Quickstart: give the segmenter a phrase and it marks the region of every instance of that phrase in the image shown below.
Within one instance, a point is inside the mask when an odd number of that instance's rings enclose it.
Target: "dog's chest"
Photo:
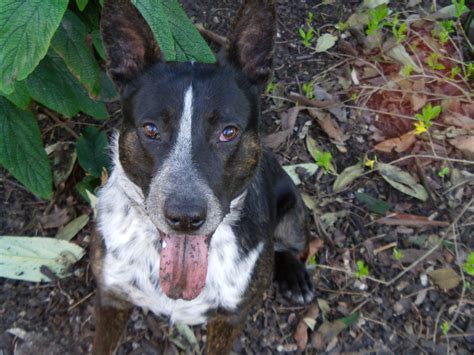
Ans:
[[[169,299],[162,291],[159,284],[160,260],[159,252],[160,248],[158,232],[146,214],[143,205],[137,202],[139,195],[132,183],[128,188],[123,186],[128,180],[116,175],[120,172],[114,171],[107,186],[100,192],[98,225],[106,246],[102,276],[104,287],[126,299],[136,305],[147,308],[156,314],[164,314],[170,316],[170,320],[190,324],[205,323],[208,312],[219,307],[230,310],[237,308],[247,287],[257,259],[263,247],[262,243],[247,255],[241,255],[233,229],[223,221],[212,237],[209,250],[208,269],[205,288],[198,297],[190,301]]]

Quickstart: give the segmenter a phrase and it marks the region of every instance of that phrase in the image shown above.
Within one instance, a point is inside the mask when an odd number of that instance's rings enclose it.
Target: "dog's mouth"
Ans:
[[[170,235],[160,232],[161,249],[160,254],[160,284],[163,291],[169,298],[178,299],[191,300],[199,296],[204,288],[206,280],[208,265],[208,254],[211,235],[202,236],[188,235]]]

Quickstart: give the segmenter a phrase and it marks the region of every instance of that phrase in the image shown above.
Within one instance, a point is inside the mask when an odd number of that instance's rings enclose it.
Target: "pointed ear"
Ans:
[[[262,86],[270,79],[272,72],[272,61],[276,31],[276,17],[274,0],[245,0],[237,14],[232,28],[228,37],[228,41],[226,51],[226,57],[227,61],[239,68],[245,73],[250,80],[257,84]]]
[[[105,0],[101,16],[101,33],[104,45],[108,58],[107,68],[110,76],[119,88],[132,79],[149,65],[160,60],[160,49],[148,25],[136,7],[128,0]]]

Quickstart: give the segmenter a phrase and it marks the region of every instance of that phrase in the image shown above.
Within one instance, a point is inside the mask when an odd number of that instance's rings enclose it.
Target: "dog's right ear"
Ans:
[[[120,90],[126,82],[134,78],[149,65],[160,60],[161,56],[160,50],[151,30],[145,20],[134,5],[128,0],[105,0],[101,16],[101,33],[105,49],[108,56],[108,73]]]

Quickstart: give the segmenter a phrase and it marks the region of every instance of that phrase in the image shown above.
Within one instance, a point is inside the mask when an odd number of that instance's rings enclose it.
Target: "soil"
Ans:
[[[317,255],[317,265],[309,267],[318,293],[314,304],[321,310],[315,318],[315,331],[307,330],[308,342],[303,350],[298,348],[294,333],[300,320],[304,318],[311,306],[304,307],[288,303],[273,286],[247,319],[245,330],[234,346],[235,354],[249,354],[349,352],[372,353],[474,353],[474,291],[465,285],[474,279],[466,275],[462,284],[448,291],[442,290],[427,277],[429,271],[450,265],[459,273],[453,262],[456,255],[451,244],[439,249],[417,265],[412,263],[425,256],[428,250],[449,233],[448,227],[430,226],[424,227],[380,224],[355,197],[355,192],[364,192],[389,203],[393,212],[425,216],[441,221],[450,221],[449,225],[456,230],[458,248],[465,253],[474,249],[474,222],[472,206],[467,206],[474,188],[473,169],[453,164],[463,174],[471,179],[448,191],[440,177],[430,180],[437,190],[436,199],[422,203],[398,192],[377,175],[367,175],[339,194],[334,194],[331,188],[335,177],[320,170],[314,175],[301,174],[301,190],[316,200],[312,229],[315,239],[325,243]],[[90,352],[94,329],[95,286],[87,255],[73,269],[72,276],[62,280],[40,284],[0,279],[0,354],[78,354]],[[316,78],[319,84],[342,100],[347,98],[337,84],[337,73],[341,57],[333,53],[315,54],[303,46],[298,36],[298,30],[305,22],[308,11],[313,11],[318,29],[346,20],[362,1],[355,0],[330,1],[278,0],[278,22],[279,28],[275,58],[275,79],[282,87],[274,96],[285,97],[291,92],[301,92],[301,84]],[[34,197],[4,170],[0,169],[0,235],[54,236],[59,227],[45,222],[53,220],[63,211],[69,220],[84,213],[92,214],[91,208],[73,188],[84,175],[77,165],[67,182],[57,187],[52,201],[43,201]],[[372,152],[369,125],[364,116],[348,110],[349,119],[339,123],[346,137],[347,152],[341,152],[306,112],[299,113],[292,133],[280,144],[275,144],[274,149],[283,165],[313,161],[302,138],[306,133],[317,140],[319,147],[333,154],[333,163],[339,172],[363,158],[367,152]],[[137,308],[133,313],[118,354],[152,354],[203,353],[207,331],[204,326],[191,327],[198,342],[194,346],[185,333],[168,324],[166,319]],[[218,34],[225,35],[229,27],[229,21],[239,5],[235,1],[183,0],[183,4],[190,17]],[[284,114],[295,104],[267,96],[263,98],[262,131],[268,136],[281,131]],[[65,128],[38,111],[38,116],[45,143],[75,140]],[[335,333],[336,337],[327,342],[321,341],[321,325],[356,313],[360,316],[357,321]],[[355,269],[355,260],[364,260],[369,267],[370,278],[360,280],[340,270],[346,267]],[[78,133],[85,125],[98,123],[88,117],[82,116],[65,124]],[[92,226],[88,225],[75,237],[74,242],[88,249]],[[405,252],[405,259],[398,261],[392,257],[392,249],[383,248],[392,243]],[[117,122],[117,104],[110,104],[113,119],[102,126],[109,131]],[[440,330],[443,322],[453,320],[447,336]],[[437,167],[424,166],[429,176],[436,176]],[[432,1],[423,1],[421,5],[428,9]],[[333,223],[326,223],[322,216],[335,219]]]

